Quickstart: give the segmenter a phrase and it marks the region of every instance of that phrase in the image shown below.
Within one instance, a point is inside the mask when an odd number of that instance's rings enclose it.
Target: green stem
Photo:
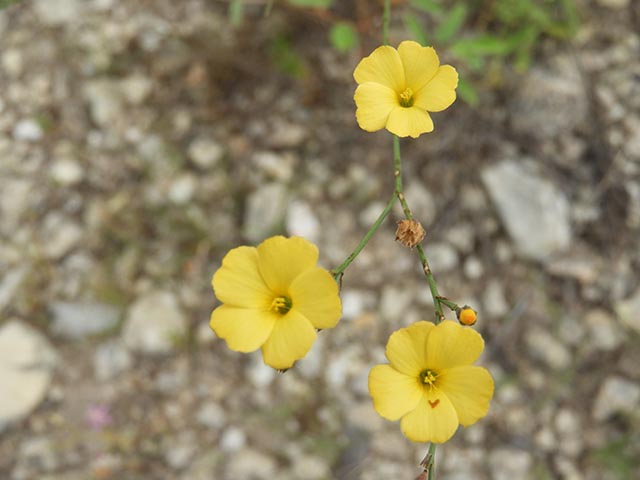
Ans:
[[[332,271],[332,273],[336,281],[339,281],[345,269],[351,264],[366,245],[370,239],[386,218],[391,210],[396,200],[396,194],[394,192],[387,204],[385,208],[354,250],[340,266]]]
[[[400,149],[400,140],[395,134],[393,138],[394,162],[395,192],[397,197],[401,204],[406,219],[412,220],[413,216],[403,193],[402,170],[402,165]],[[416,248],[433,298],[436,315],[435,323],[437,324],[444,320],[444,314],[440,300],[440,296],[435,279],[432,273],[427,259],[422,247],[419,243]]]
[[[439,302],[447,307],[452,311],[457,311],[460,307],[455,302],[451,301],[444,297],[440,296],[439,298]]]
[[[384,6],[383,17],[382,19],[383,23],[383,44],[388,46],[389,42],[389,36],[388,34],[389,30],[390,16],[391,4],[391,0],[385,0]]]
[[[433,480],[435,477],[435,456],[436,448],[437,444],[433,443],[431,443],[429,448],[428,455],[429,460],[428,471],[428,480]]]

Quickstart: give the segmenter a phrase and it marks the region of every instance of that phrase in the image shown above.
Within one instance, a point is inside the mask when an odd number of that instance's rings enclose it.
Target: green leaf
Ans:
[[[479,103],[479,96],[477,91],[471,84],[464,80],[465,79],[460,78],[458,83],[457,92],[461,99],[471,106],[476,107]]]
[[[271,59],[279,70],[296,78],[299,78],[303,76],[305,72],[304,60],[300,55],[293,47],[290,40],[285,36],[278,36],[271,41],[270,50]]]
[[[454,37],[458,33],[464,22],[467,16],[468,10],[465,4],[462,3],[458,4],[449,12],[444,20],[436,30],[435,34],[435,38],[438,43],[446,43]]]
[[[292,5],[302,7],[308,7],[321,8],[326,9],[330,7],[332,3],[332,0],[287,0]]]
[[[21,1],[22,0],[0,0],[0,10],[10,6]]]
[[[244,16],[244,7],[243,0],[232,0],[230,4],[229,3],[229,8],[228,12],[229,20],[234,27],[239,27],[242,23]]]
[[[403,16],[403,20],[406,28],[413,36],[416,41],[422,45],[425,46],[429,45],[430,43],[425,32],[420,24],[414,16],[409,13],[407,13]]]
[[[443,12],[443,8],[442,7],[437,0],[412,0],[410,5],[415,8],[431,14],[439,14]]]
[[[331,43],[335,49],[342,53],[348,52],[357,46],[359,40],[358,33],[350,23],[344,22],[338,22],[332,26],[329,35]]]

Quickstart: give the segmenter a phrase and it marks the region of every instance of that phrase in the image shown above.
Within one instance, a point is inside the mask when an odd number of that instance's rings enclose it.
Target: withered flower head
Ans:
[[[396,233],[396,240],[406,247],[413,248],[423,240],[425,236],[425,231],[419,222],[412,219],[410,220],[403,220],[399,221]]]

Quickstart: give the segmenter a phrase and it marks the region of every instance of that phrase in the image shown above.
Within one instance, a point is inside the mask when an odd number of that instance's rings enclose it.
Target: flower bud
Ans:
[[[419,222],[412,219],[410,220],[403,220],[399,221],[396,233],[396,240],[406,247],[413,248],[423,240],[425,236],[425,231]]]
[[[462,325],[471,326],[475,324],[477,320],[477,312],[473,309],[467,305],[466,305],[456,311],[458,320]]]

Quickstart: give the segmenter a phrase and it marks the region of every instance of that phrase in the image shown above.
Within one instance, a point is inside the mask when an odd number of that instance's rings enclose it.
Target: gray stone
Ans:
[[[558,446],[561,452],[571,457],[575,457],[579,455],[583,449],[583,431],[578,414],[575,412],[566,408],[562,408],[557,414],[555,420],[555,428],[559,438]]]
[[[59,457],[55,450],[55,446],[50,439],[42,436],[25,439],[20,445],[18,453],[19,464],[20,463],[33,472],[35,470],[41,472],[49,472],[55,470],[59,465]]]
[[[428,242],[424,248],[425,254],[429,262],[430,267],[435,275],[452,271],[458,267],[459,263],[459,256],[456,250],[450,245],[446,243],[433,242],[435,243]]]
[[[184,174],[173,180],[169,188],[168,197],[174,204],[181,205],[185,205],[191,201],[197,189],[197,182],[195,177],[191,174]]]
[[[128,102],[134,105],[140,105],[148,98],[153,89],[153,83],[149,78],[141,74],[134,74],[122,80],[120,84],[121,90],[124,96]]]
[[[483,292],[483,301],[484,311],[489,317],[498,318],[503,316],[509,311],[510,307],[507,301],[502,283],[497,280],[490,280]]]
[[[437,206],[434,198],[430,191],[426,188],[424,184],[418,181],[408,181],[404,191],[405,197],[416,221],[420,222],[425,229],[435,220],[437,210]],[[405,218],[399,203],[395,207],[395,213],[401,218]]]
[[[566,369],[571,363],[571,353],[557,338],[541,328],[534,327],[528,330],[525,337],[525,342],[532,356],[541,360],[553,369],[559,370]]]
[[[602,384],[596,398],[593,408],[592,414],[594,419],[600,421],[604,420],[616,413],[631,414],[636,413],[640,407],[640,385],[624,378],[616,376],[611,376]]]
[[[14,48],[8,48],[2,55],[0,62],[4,71],[12,77],[16,77],[20,76],[23,71],[24,63],[23,56],[21,50]]]
[[[532,164],[519,161],[506,160],[486,168],[482,171],[482,180],[497,210],[502,222],[514,243],[517,251],[525,258],[535,260],[544,260],[553,254],[567,249],[571,242],[570,210],[568,201],[562,192],[553,184],[538,174]]]
[[[220,448],[224,451],[230,452],[234,452],[239,450],[243,448],[246,444],[246,436],[244,432],[240,429],[234,426],[231,426],[224,431],[221,436],[219,444]]]
[[[126,371],[132,366],[132,358],[130,352],[118,341],[114,340],[110,340],[98,346],[94,355],[93,363],[95,376],[98,380],[103,381],[109,380]]]
[[[292,469],[294,478],[309,480],[323,480],[331,477],[329,466],[323,459],[317,456],[305,454],[295,456],[293,467]]]
[[[280,477],[277,474],[277,465],[276,461],[273,457],[252,449],[244,449],[231,456],[227,466],[225,478],[234,479],[270,480]]]
[[[290,181],[293,175],[295,169],[296,157],[290,154],[281,154],[269,151],[259,151],[252,155],[251,161],[257,170],[263,173],[267,178],[283,183],[286,183]]]
[[[0,327],[0,377],[2,381],[0,387],[0,431],[10,424],[21,420],[33,411],[46,396],[51,379],[53,369],[56,363],[56,354],[46,339],[37,331],[22,322],[15,320],[11,320]]]
[[[9,305],[19,288],[26,275],[29,270],[25,265],[21,267],[7,270],[0,281],[0,312]]]
[[[520,87],[510,106],[512,127],[520,133],[538,138],[553,138],[567,135],[582,124],[586,120],[588,111],[588,97],[585,92],[581,74],[577,67],[577,62],[569,57],[556,57],[547,68],[535,66],[526,74]]]
[[[596,349],[604,351],[611,351],[615,350],[622,344],[623,338],[620,330],[614,319],[606,311],[597,309],[587,312],[584,318],[584,322],[588,328],[591,343]]]
[[[605,7],[613,9],[623,9],[628,7],[630,3],[630,0],[597,0],[597,3],[602,6]]]
[[[286,187],[282,184],[278,183],[269,183],[261,186],[256,190],[250,194],[247,200],[247,205],[243,227],[243,234],[251,243],[257,243],[277,231],[284,221],[288,202],[288,195]]]
[[[620,320],[624,325],[636,332],[640,332],[640,289],[638,289],[629,297],[614,304],[614,309]]]
[[[286,218],[286,228],[288,233],[293,236],[300,236],[314,243],[318,242],[321,226],[310,205],[303,201],[295,200],[289,203]]]
[[[187,332],[187,323],[184,314],[178,305],[176,298],[172,293],[163,291],[153,291],[137,299],[128,312],[122,335],[123,342],[129,349],[143,353],[152,354],[159,354],[168,353],[173,350],[177,343]]]
[[[54,317],[50,328],[52,333],[63,338],[75,340],[81,339],[111,330],[116,327],[119,319],[119,313],[118,309],[110,305],[92,302],[55,302],[49,305]]]
[[[66,255],[79,244],[84,234],[82,227],[75,222],[59,215],[58,213],[51,213],[44,219],[44,237],[43,250],[47,258],[52,259],[59,259]]]
[[[188,151],[188,155],[191,161],[197,166],[204,170],[213,168],[221,161],[224,155],[224,149],[220,144],[209,138],[196,138],[189,146]]]
[[[170,467],[176,470],[180,470],[184,469],[189,465],[197,450],[196,445],[192,442],[186,442],[181,438],[180,441],[175,445],[169,448],[165,454],[165,460]]]
[[[92,81],[85,86],[84,94],[89,103],[91,118],[97,125],[106,129],[112,128],[121,122],[123,115],[123,97],[117,84],[111,81],[101,79]]]

